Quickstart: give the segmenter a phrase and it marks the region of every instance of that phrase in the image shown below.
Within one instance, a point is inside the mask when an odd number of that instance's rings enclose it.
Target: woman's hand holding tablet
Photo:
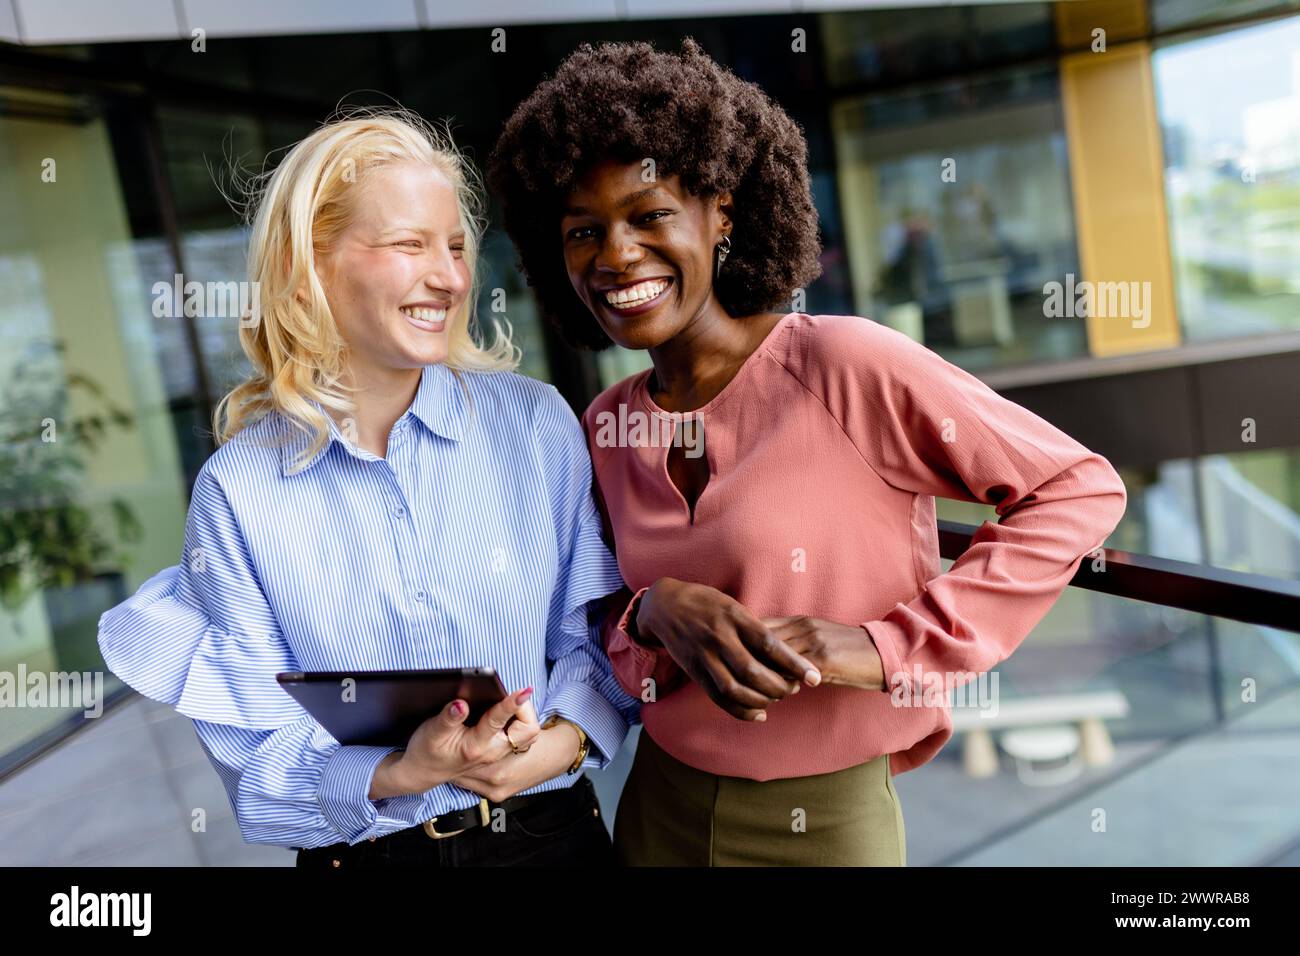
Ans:
[[[421,793],[530,747],[540,732],[530,687],[506,697],[495,705],[471,728],[464,725],[470,709],[463,699],[454,700],[416,729],[404,750],[389,755],[376,767],[369,798],[374,800],[400,795]]]

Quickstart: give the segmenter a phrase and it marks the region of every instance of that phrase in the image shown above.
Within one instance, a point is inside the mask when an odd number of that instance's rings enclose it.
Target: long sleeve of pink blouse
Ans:
[[[668,651],[661,646],[650,647],[639,642],[631,635],[629,620],[637,598],[645,594],[649,587],[638,590],[630,599],[628,604],[616,618],[613,614],[608,621],[605,641],[613,672],[622,687],[630,694],[645,701],[648,695],[654,697],[671,692],[687,677]]]
[[[999,521],[980,524],[969,547],[946,572],[930,578],[914,599],[898,603],[879,619],[863,622],[882,659],[887,693],[901,683],[907,688],[915,674],[973,675],[985,672],[1008,657],[1054,604],[1086,555],[1099,547],[1121,518],[1127,502],[1123,483],[1108,461],[1026,409],[1000,396],[977,378],[900,333],[877,326],[878,336],[889,350],[864,350],[862,339],[840,324],[823,328],[825,350],[843,357],[839,368],[816,362],[804,368],[804,375],[878,477],[898,490],[994,505]],[[965,682],[950,675],[947,687]]]

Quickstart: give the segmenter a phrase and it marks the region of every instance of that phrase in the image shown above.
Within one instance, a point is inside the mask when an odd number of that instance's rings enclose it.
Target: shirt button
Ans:
[[[393,516],[398,519],[403,519],[406,515],[406,510],[403,506],[399,505],[393,509]]]
[[[414,597],[417,602],[423,602],[427,595],[426,590],[420,589],[415,592]]]

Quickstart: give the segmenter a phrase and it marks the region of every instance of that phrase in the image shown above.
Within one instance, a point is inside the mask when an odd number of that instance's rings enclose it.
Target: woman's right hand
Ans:
[[[534,690],[528,688],[509,695],[489,709],[473,727],[464,726],[469,708],[464,700],[453,700],[439,713],[425,720],[413,733],[404,750],[390,755],[376,768],[369,799],[380,799],[387,796],[422,793],[479,767],[512,755],[511,742],[520,750],[527,750],[541,731],[531,698]],[[508,738],[503,731],[513,716]]]
[[[815,687],[821,676],[810,661],[790,648],[742,604],[713,587],[664,577],[657,580],[642,597],[636,616],[636,630],[643,636],[662,645],[685,672],[702,687],[714,703],[740,720],[765,720],[767,705],[798,691],[802,680]]]

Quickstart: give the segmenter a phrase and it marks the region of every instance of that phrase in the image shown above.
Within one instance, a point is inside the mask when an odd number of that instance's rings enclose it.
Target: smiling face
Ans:
[[[426,165],[410,162],[378,167],[364,174],[353,208],[353,217],[331,248],[317,258],[317,269],[333,316],[348,347],[350,370],[361,380],[445,361],[448,353],[448,324],[467,297],[472,279],[464,255],[464,237],[453,183],[440,171]]]
[[[650,184],[642,180],[642,164],[607,161],[595,166],[570,191],[560,223],[566,269],[573,288],[611,339],[622,348],[650,349],[674,338],[710,307],[721,308],[713,294],[714,248],[731,229],[731,196],[697,197],[684,190],[678,176],[662,177]]]

